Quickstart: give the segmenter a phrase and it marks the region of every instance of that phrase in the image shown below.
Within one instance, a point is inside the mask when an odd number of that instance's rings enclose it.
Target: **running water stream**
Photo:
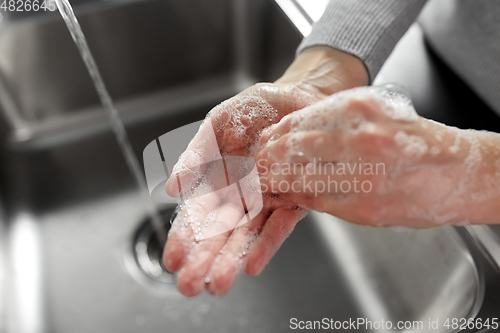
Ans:
[[[144,205],[147,212],[150,215],[159,243],[164,244],[166,240],[166,230],[162,220],[156,208],[150,198],[146,181],[139,163],[133,151],[124,126],[115,107],[112,99],[108,91],[95,61],[91,53],[84,35],[71,5],[68,0],[56,0],[57,7],[78,49],[92,80],[100,100],[106,111],[110,125],[113,132],[128,166],[137,184]]]

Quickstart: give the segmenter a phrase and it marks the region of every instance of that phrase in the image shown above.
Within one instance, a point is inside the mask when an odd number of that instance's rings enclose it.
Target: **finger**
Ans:
[[[281,163],[306,164],[311,162],[319,163],[335,161],[345,149],[345,143],[340,131],[311,131],[295,133],[289,133],[260,151],[256,157],[259,174],[264,175],[277,168]]]
[[[178,287],[182,294],[191,297],[197,295],[203,291],[205,287],[205,280],[214,261],[219,252],[226,243],[234,228],[221,227],[226,231],[209,238],[205,238],[196,245],[189,256],[185,265],[178,275]],[[214,225],[219,229],[221,224],[227,226],[228,221],[234,221],[230,224],[235,225],[242,219],[241,210],[230,203],[226,203],[217,210],[214,220],[210,222],[210,227]]]
[[[272,212],[280,208],[297,209],[296,205],[282,200],[275,196],[262,195],[261,200],[265,201],[264,208],[257,205],[250,211],[240,223],[239,227],[233,232],[227,244],[224,248],[222,252],[217,258],[212,268],[210,275],[210,282],[206,287],[212,294],[221,295],[226,293],[244,267],[249,248],[260,232]],[[250,222],[246,223],[248,216],[256,216]]]
[[[385,211],[384,207],[392,207],[391,214],[400,209],[398,203],[392,200],[379,199],[375,200],[367,198],[363,198],[360,200],[354,200],[348,195],[341,192],[336,194],[336,197],[332,196],[315,196],[310,194],[300,193],[279,194],[283,199],[293,202],[299,206],[304,208],[328,213],[351,223],[366,225],[380,226],[380,221],[383,221],[384,225],[388,225],[392,222],[384,217]]]
[[[302,194],[313,195],[317,197],[321,195],[336,196],[344,196],[350,194],[358,194],[369,193],[380,183],[380,177],[375,174],[368,176],[364,174],[364,165],[360,162],[347,163],[341,162],[337,163],[330,162],[318,164],[311,163],[305,164],[285,164],[261,177],[262,192],[282,194]],[[377,163],[377,166],[381,166],[378,172],[383,176],[384,172],[382,163]],[[376,170],[374,166],[369,170]]]
[[[163,256],[163,260],[164,266],[168,271],[173,272],[177,272],[181,268],[190,249],[193,237],[192,229],[184,226],[181,226],[175,229],[171,229],[164,249]]]
[[[180,292],[185,295],[190,297],[195,296],[202,292],[205,289],[206,279],[215,259],[226,243],[232,232],[231,230],[221,234],[201,241],[193,250],[188,259],[186,264],[180,272],[177,280],[177,284]]]
[[[380,101],[369,95],[360,95],[360,91],[345,91],[333,95],[316,103],[294,112],[284,118],[277,124],[266,129],[261,136],[260,143],[265,144],[274,138],[278,138],[289,132],[295,131],[318,130],[326,130],[356,128],[366,121],[372,122],[384,115],[381,110]]]
[[[245,268],[246,273],[250,275],[256,275],[260,273],[268,263],[285,240],[293,230],[298,221],[307,214],[306,210],[299,208],[294,209],[280,208],[273,212],[273,213],[266,222],[260,234],[250,248]]]
[[[290,132],[295,121],[294,116],[295,113],[286,116],[281,119],[278,123],[271,126],[264,130],[261,135],[260,140],[260,144],[264,145],[269,144],[277,140],[282,136]]]
[[[323,132],[319,131],[311,131],[298,133],[290,133],[264,149],[257,156],[262,192],[275,193],[312,194],[316,196],[324,194],[342,197],[348,194],[358,193],[362,194],[371,192],[386,174],[386,164],[376,159],[361,160],[356,151],[349,148],[351,144],[359,141],[356,136],[347,143],[340,131]],[[372,147],[376,147],[387,136],[383,134],[370,134],[367,140],[364,134],[360,135],[364,140],[373,142]],[[374,154],[361,154],[369,157]]]
[[[202,292],[205,287],[206,279],[215,259],[227,241],[232,231],[227,231],[227,232],[202,241],[194,248],[185,265],[179,273],[177,281],[178,287],[181,293],[189,297],[195,296]]]
[[[328,196],[324,196],[320,195],[316,196],[310,193],[302,193],[299,192],[295,193],[280,193],[280,195],[283,199],[291,202],[304,209],[310,210],[314,210],[320,212],[327,212],[336,216],[344,218],[344,215],[339,215],[350,208],[351,208],[350,204],[352,200],[350,201],[342,200],[347,198],[347,194],[341,193],[335,193]]]
[[[184,203],[173,224],[166,243],[163,255],[163,260],[165,268],[172,272],[177,272],[183,265],[187,256],[193,245],[196,236],[193,223],[198,223],[201,221],[205,221],[209,213],[214,211],[220,203],[220,197],[215,194],[205,195],[191,198]]]
[[[244,266],[249,247],[256,238],[269,215],[269,210],[266,209],[259,212],[253,212],[256,217],[252,219],[249,223],[245,223],[246,217],[243,218],[241,222],[244,223],[234,230],[226,245],[221,250],[211,270],[209,277],[209,282],[206,286],[208,291],[215,295],[223,295],[228,291],[242,270]]]
[[[329,122],[323,122],[323,125],[331,122],[333,117],[337,115],[333,113],[326,115],[325,113],[325,109],[329,110],[332,106],[324,102],[317,102],[317,103],[309,105],[301,109],[299,109],[285,116],[276,124],[265,129],[262,133],[260,139],[260,143],[263,145],[277,140],[284,135],[290,132],[295,131],[308,129],[309,130],[320,130],[322,122],[310,122],[314,118],[323,118],[328,117]],[[303,126],[306,125],[306,128]]]

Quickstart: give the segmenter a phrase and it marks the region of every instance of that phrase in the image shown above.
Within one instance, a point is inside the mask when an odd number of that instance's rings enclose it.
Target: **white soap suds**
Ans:
[[[439,147],[435,146],[434,146],[430,148],[429,153],[433,156],[435,157],[436,156],[440,154],[441,150]]]
[[[209,118],[222,119],[227,119],[219,123],[214,130],[216,134],[223,130],[233,140],[240,140],[242,145],[247,145],[248,131],[251,130],[260,131],[278,121],[278,111],[270,105],[266,100],[259,96],[249,95],[242,95],[228,100],[220,104],[211,111],[208,115]],[[224,113],[225,117],[222,116]]]
[[[405,155],[412,158],[419,158],[423,156],[427,152],[429,148],[425,140],[421,137],[414,135],[410,135],[403,131],[398,131],[394,138],[396,143],[402,150]]]
[[[321,101],[306,109],[294,112],[283,118],[291,118],[291,131],[320,130],[330,130],[339,128],[346,129],[350,128],[355,129],[359,126],[364,124],[367,120],[358,112],[354,112],[353,108],[361,107],[365,108],[371,105],[388,117],[399,121],[412,122],[417,121],[419,118],[416,112],[408,98],[396,93],[393,93],[382,87],[361,87],[340,92],[333,95]],[[342,112],[348,112],[347,118]],[[360,105],[356,104],[358,102],[362,103]],[[331,111],[336,109],[336,113]]]
[[[472,131],[466,131],[465,139],[469,144],[469,152],[467,157],[465,158],[464,163],[467,169],[467,172],[477,171],[482,161],[482,156],[480,148],[480,144],[477,138],[474,136]]]

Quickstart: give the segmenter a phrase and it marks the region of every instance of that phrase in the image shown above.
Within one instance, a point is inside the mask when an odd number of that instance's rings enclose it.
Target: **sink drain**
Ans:
[[[147,218],[139,227],[133,236],[132,247],[133,255],[135,263],[141,273],[151,280],[162,283],[175,283],[175,277],[165,269],[162,262],[163,244],[160,244],[159,238],[155,230],[153,224],[150,218]],[[165,227],[165,231],[167,234],[171,226],[170,220],[175,217],[175,206],[159,211],[160,216]]]

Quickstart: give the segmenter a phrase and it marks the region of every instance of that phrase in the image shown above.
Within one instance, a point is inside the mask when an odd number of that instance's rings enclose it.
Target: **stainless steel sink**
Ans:
[[[7,23],[0,30],[0,83],[5,99],[1,99],[3,126],[9,134],[3,141],[0,182],[8,245],[4,284],[8,297],[3,298],[7,332],[288,332],[291,318],[306,320],[367,318],[372,321],[421,321],[427,325],[429,319],[468,318],[476,315],[482,306],[485,287],[484,270],[459,231],[446,227],[429,230],[398,232],[388,229],[354,226],[331,216],[313,212],[301,222],[263,273],[256,277],[241,276],[226,297],[214,297],[207,294],[188,300],[175,289],[175,277],[159,280],[146,276],[134,260],[134,238],[147,217],[132,179],[110,131],[82,63],[61,20],[51,15]],[[201,119],[212,106],[254,82],[275,79],[291,61],[301,36],[275,3],[269,0],[166,0],[100,4],[81,8],[77,13],[105,79],[123,117],[137,154],[156,137],[182,125]],[[384,331],[361,328],[360,332]],[[443,326],[434,332],[447,332]],[[166,204],[159,209],[169,209],[172,205]]]

